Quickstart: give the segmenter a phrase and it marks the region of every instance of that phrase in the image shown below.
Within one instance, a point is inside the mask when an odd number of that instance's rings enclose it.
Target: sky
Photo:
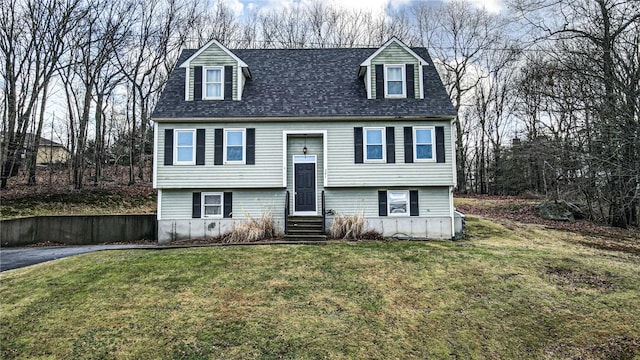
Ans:
[[[425,2],[436,3],[445,2],[451,0],[340,0],[319,0],[326,3],[349,9],[362,9],[382,12],[388,9],[397,10],[417,2]],[[290,7],[298,3],[310,3],[318,0],[223,0],[235,11],[236,15],[241,16],[245,10],[260,9],[266,8],[269,9],[280,9]],[[467,0],[472,4],[480,8],[484,8],[488,11],[494,13],[500,12],[504,8],[503,0]]]

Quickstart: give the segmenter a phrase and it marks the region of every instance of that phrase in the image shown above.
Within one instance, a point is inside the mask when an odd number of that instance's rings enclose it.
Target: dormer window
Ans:
[[[385,81],[384,85],[385,89],[385,97],[390,98],[406,98],[405,73],[405,65],[385,65]]]
[[[204,74],[203,89],[204,99],[219,100],[224,99],[223,74],[223,67],[204,67]]]

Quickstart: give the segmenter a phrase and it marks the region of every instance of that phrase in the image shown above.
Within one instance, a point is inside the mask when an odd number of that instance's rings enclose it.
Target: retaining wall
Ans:
[[[156,240],[156,214],[137,215],[98,215],[76,216],[42,216],[3,220],[0,221],[0,246],[24,246],[48,241],[72,245],[91,245],[118,242],[127,242],[141,240]]]

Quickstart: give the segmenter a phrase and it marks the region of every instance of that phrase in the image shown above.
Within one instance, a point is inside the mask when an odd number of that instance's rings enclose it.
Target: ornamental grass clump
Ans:
[[[331,233],[332,237],[337,239],[354,240],[360,239],[364,231],[365,219],[363,215],[358,213],[351,215],[344,215],[336,212],[331,228]]]
[[[224,243],[232,243],[253,242],[270,239],[275,237],[276,231],[273,216],[269,211],[261,215],[259,219],[255,219],[248,214],[245,214],[246,218],[245,222],[239,222],[234,225],[231,232],[226,235],[224,239]]]

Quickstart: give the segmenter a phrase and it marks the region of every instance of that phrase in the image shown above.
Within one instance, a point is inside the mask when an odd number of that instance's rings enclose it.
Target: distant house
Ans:
[[[385,236],[449,239],[454,236],[453,192],[456,181],[452,123],[456,113],[426,49],[408,47],[395,37],[378,48],[303,49],[249,49],[231,50],[214,40],[199,49],[184,50],[171,74],[152,116],[155,125],[154,156],[154,187],[158,189],[158,236],[160,242],[219,235],[229,230],[235,222],[267,212],[272,214],[280,231],[300,239],[321,237],[323,223],[328,227],[336,213],[347,215],[362,214],[367,220],[367,229],[379,231]]]
[[[47,164],[51,163],[55,164],[62,163],[66,163],[70,157],[70,153],[68,149],[63,145],[54,141],[40,137],[38,151],[36,161],[37,164]]]
[[[70,157],[70,151],[63,145],[54,141],[45,138],[39,137],[37,142],[39,143],[37,156],[36,157],[36,164],[40,165],[52,163],[53,164],[57,164],[66,163]],[[27,133],[25,139],[24,145],[21,151],[21,163],[23,164],[26,159],[29,149],[33,147],[34,142],[36,138],[36,135],[31,133]],[[0,134],[0,141],[4,141],[4,137]]]

